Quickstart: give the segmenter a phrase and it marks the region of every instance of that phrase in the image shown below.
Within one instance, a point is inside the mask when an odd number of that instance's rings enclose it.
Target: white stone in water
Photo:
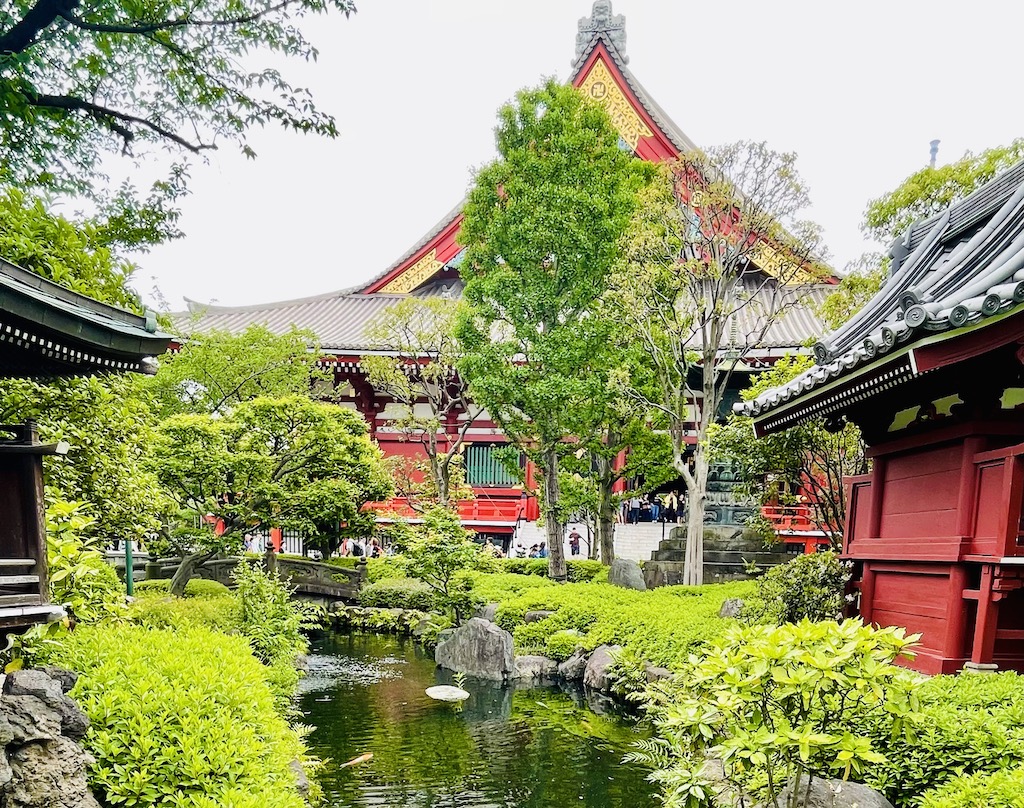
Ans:
[[[469,698],[470,694],[461,688],[445,685],[427,688],[425,692],[427,696],[435,700],[450,702],[454,702],[463,701]]]

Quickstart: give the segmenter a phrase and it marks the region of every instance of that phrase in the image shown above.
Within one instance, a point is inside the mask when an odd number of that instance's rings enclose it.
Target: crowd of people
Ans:
[[[643,494],[635,493],[629,498],[623,502],[622,511],[620,515],[621,521],[636,524],[640,522],[658,522],[677,523],[683,516],[683,502],[680,498],[678,492],[674,490],[665,494]]]

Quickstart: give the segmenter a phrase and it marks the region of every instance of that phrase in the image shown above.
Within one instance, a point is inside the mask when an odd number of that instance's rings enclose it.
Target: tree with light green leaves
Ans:
[[[797,218],[810,201],[795,167],[795,154],[780,154],[759,143],[739,143],[706,153],[692,152],[662,168],[661,180],[645,190],[640,210],[623,242],[623,253],[608,298],[621,314],[621,325],[640,346],[650,371],[638,384],[627,377],[619,381],[624,394],[650,408],[663,421],[672,444],[673,466],[685,483],[687,507],[684,584],[696,585],[703,583],[703,536],[709,466],[709,436],[739,363],[761,344],[772,327],[801,303],[808,290],[828,274],[814,258],[819,229]]]
[[[379,449],[368,436],[366,422],[354,412],[299,396],[279,398],[257,398],[238,405],[226,414],[178,414],[165,419],[159,426],[153,449],[153,471],[173,504],[163,536],[169,547],[184,556],[171,584],[172,593],[180,595],[195,569],[218,553],[239,550],[244,534],[266,527],[291,528],[313,537],[336,525],[367,534],[374,519],[360,510],[365,503],[389,497],[392,488]]]
[[[154,188],[148,204],[127,184],[113,194],[106,193],[101,162],[109,154],[126,153],[137,159],[165,150],[188,161],[230,142],[254,157],[246,136],[250,129],[276,123],[288,129],[333,137],[338,133],[334,119],[317,108],[308,90],[293,86],[280,70],[281,56],[304,61],[316,60],[318,53],[299,23],[333,10],[348,15],[355,10],[351,0],[135,0],[10,0],[0,12],[0,184],[104,197],[111,207],[126,212],[145,210],[136,220],[160,230],[176,216],[161,203],[179,194],[186,175],[181,163]]]
[[[416,508],[420,502],[432,502],[446,507],[471,495],[463,480],[461,456],[468,430],[483,410],[469,398],[468,387],[457,370],[464,353],[455,331],[460,309],[460,302],[435,297],[423,298],[409,297],[385,311],[366,333],[370,343],[387,350],[387,354],[366,354],[361,359],[361,366],[369,382],[378,392],[388,396],[401,407],[401,415],[390,422],[391,427],[399,431],[407,441],[421,446],[426,463],[415,465],[411,474],[400,475],[408,482],[402,491]],[[425,484],[416,484],[416,477],[426,477]]]
[[[468,381],[473,400],[482,404],[504,433],[534,461],[541,477],[543,514],[549,550],[549,574],[558,581],[566,578],[563,542],[566,513],[560,500],[559,469],[562,456],[571,449],[566,438],[586,432],[587,403],[601,395],[607,378],[595,365],[613,323],[595,316],[596,302],[604,292],[617,257],[619,241],[636,206],[636,194],[651,169],[619,148],[619,137],[604,110],[571,87],[550,82],[537,89],[525,90],[500,110],[496,135],[499,158],[479,171],[465,207],[460,240],[468,247],[461,268],[468,308],[457,332],[466,354],[458,367]]]

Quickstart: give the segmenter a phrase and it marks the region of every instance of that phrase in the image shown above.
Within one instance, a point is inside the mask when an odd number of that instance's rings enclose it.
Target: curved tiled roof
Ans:
[[[834,380],[858,375],[860,371],[930,335],[984,325],[987,319],[1018,309],[1024,301],[1024,160],[946,210],[911,227],[891,248],[892,266],[885,284],[860,312],[814,348],[817,365],[784,385],[768,391],[752,401],[736,405],[735,411],[762,419],[774,410],[803,399]]]

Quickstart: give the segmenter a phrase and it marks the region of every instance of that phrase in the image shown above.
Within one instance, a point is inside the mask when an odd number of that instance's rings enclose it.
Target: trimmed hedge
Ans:
[[[733,621],[717,617],[722,604],[728,598],[749,597],[753,589],[752,581],[693,587],[665,587],[642,592],[596,583],[537,586],[503,601],[496,618],[499,625],[512,632],[517,649],[522,653],[537,652],[559,659],[565,659],[574,647],[591,650],[602,644],[619,644],[650,663],[672,669],[680,666],[695,648],[717,635]],[[556,612],[551,617],[528,625],[523,622],[526,611],[549,610]],[[572,644],[556,631],[577,630],[581,635]]]
[[[254,658],[245,639],[198,627],[156,630],[128,624],[79,626],[49,660],[82,674],[71,694],[90,718],[91,726],[83,744],[97,761],[89,770],[90,784],[104,804],[149,807],[176,806],[254,808],[305,808],[290,763],[304,757],[303,741],[275,708],[275,699],[267,680],[269,670]]]
[[[509,573],[523,575],[548,576],[548,559],[513,558],[499,559],[499,564]],[[600,561],[569,559],[567,563],[567,575],[569,582],[591,582],[606,569]]]
[[[956,777],[940,787],[927,793],[920,804],[920,808],[1024,808],[1024,767],[999,772],[978,774]]]
[[[198,578],[193,578],[187,582],[184,593],[184,597],[215,597],[229,594],[231,589],[217,581]],[[142,596],[152,593],[170,593],[171,579],[148,579],[135,583],[134,590],[136,594]]]
[[[146,628],[159,629],[173,629],[197,627],[204,627],[228,633],[238,632],[240,624],[240,608],[237,600],[231,593],[215,597],[198,597],[178,598],[162,593],[157,589],[152,589],[142,597],[137,598],[130,606],[128,612],[129,620]]]
[[[411,609],[426,612],[432,611],[434,604],[434,594],[426,584],[418,580],[406,578],[393,578],[378,581],[364,586],[359,595],[360,606],[366,607]]]

